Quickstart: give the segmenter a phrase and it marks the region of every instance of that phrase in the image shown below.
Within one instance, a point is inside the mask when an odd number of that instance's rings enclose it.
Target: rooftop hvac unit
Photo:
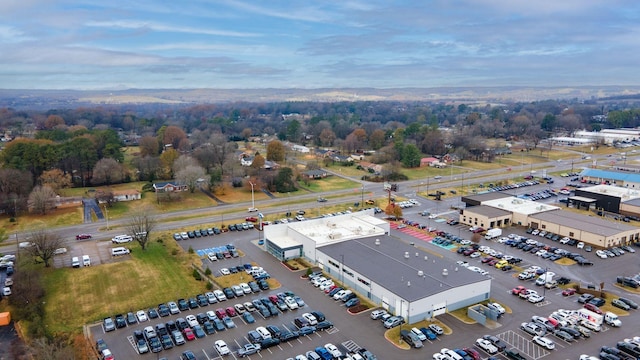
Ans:
[[[424,277],[424,272],[421,270],[418,271],[418,276],[422,277],[423,275]]]
[[[380,244],[380,239],[376,239],[374,243],[374,244],[379,246]]]
[[[448,275],[448,271],[445,267],[442,271],[442,275],[445,276],[447,276]]]
[[[405,252],[404,255],[404,256],[407,260],[410,256],[409,257],[409,252]]]

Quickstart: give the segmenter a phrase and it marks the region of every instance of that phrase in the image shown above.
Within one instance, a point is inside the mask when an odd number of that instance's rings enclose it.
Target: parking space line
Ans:
[[[207,360],[211,360],[211,359],[206,352],[205,349],[202,349],[203,354],[204,354],[207,359]]]

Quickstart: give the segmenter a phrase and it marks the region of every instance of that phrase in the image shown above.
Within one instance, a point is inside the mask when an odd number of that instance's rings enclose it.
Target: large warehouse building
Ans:
[[[429,253],[411,244],[403,242],[389,235],[389,223],[373,216],[372,211],[364,211],[356,213],[286,224],[270,225],[265,228],[265,244],[267,251],[279,258],[303,257],[316,264],[333,277],[366,298],[395,314],[400,315],[410,323],[415,322],[486,300],[490,297],[491,279],[483,275],[458,267],[452,262]]]

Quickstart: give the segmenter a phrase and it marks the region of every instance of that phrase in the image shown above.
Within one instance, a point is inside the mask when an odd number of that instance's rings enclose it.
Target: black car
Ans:
[[[124,315],[120,314],[116,314],[118,315],[115,315],[115,322],[116,328],[123,328],[127,326],[127,323],[125,318]]]
[[[269,286],[266,280],[264,279],[257,281],[258,285],[261,290],[269,290]]]
[[[265,349],[280,344],[280,340],[276,338],[266,338],[268,339],[264,339],[260,342],[261,348],[261,349]]]
[[[604,305],[605,305],[606,301],[605,300],[601,298],[595,297],[588,301],[588,303],[592,304],[596,306],[601,307]]]
[[[621,355],[621,351],[619,349],[611,347],[606,346],[602,346],[600,351],[603,352],[610,354],[612,354],[619,357],[625,355]]]
[[[312,311],[311,314],[316,318],[318,322],[321,322],[326,320],[325,316],[322,312],[316,311]]]
[[[165,317],[170,315],[170,311],[167,305],[165,304],[159,304],[158,307],[158,313],[161,317]]]
[[[189,298],[188,303],[189,308],[191,309],[195,309],[199,307],[198,302],[196,298]],[[208,305],[208,302],[207,303]]]
[[[571,280],[569,278],[565,277],[561,277],[556,280],[559,285],[565,285],[569,283],[570,283]]]
[[[333,327],[333,325],[330,321],[326,320],[322,321],[320,321],[314,326],[316,326],[316,330],[323,330],[328,329]]]
[[[196,316],[196,318],[199,324],[204,324],[207,320],[208,322],[208,316],[206,314],[202,313],[198,313]]]
[[[493,345],[497,347],[499,352],[501,352],[505,350],[506,348],[506,343],[505,343],[499,338],[495,336],[491,335],[485,335],[484,334],[483,339],[490,341]]]
[[[195,237],[202,237],[202,234],[200,230],[195,230],[194,233]]]
[[[227,299],[231,299],[235,297],[235,295],[232,289],[228,287],[224,288],[223,287],[223,291]]]
[[[214,325],[210,322],[209,321],[205,321],[203,324],[203,328],[206,334],[209,335],[213,334],[215,333],[215,329]]]
[[[169,333],[171,333],[174,331],[178,331],[178,329],[176,323],[172,320],[171,320],[166,323],[166,327]]]
[[[602,360],[620,360],[621,358],[617,356],[610,353],[605,352],[601,351],[599,355],[599,358]]]
[[[581,337],[581,333],[577,330],[573,328],[564,326],[560,327],[559,326],[559,330],[563,331],[568,333],[576,339],[580,338]]]
[[[161,335],[161,337],[160,338],[163,349],[167,350],[173,348],[174,345],[170,335],[166,334],[165,335]]]
[[[177,318],[175,322],[177,327],[179,331],[183,331],[184,329],[188,327],[188,324],[184,318]]]
[[[178,299],[178,307],[180,311],[185,311],[189,310],[189,306],[187,301],[185,299],[181,298],[182,299]]]
[[[137,323],[137,320],[135,314],[132,312],[128,312],[126,318],[127,323],[128,325],[132,325]]]
[[[299,335],[303,336],[304,335],[309,335],[315,332],[317,327],[309,325],[307,326],[306,326],[299,328]]]
[[[168,335],[168,331],[166,325],[162,323],[159,323],[155,326],[156,332],[157,333],[159,337],[160,336],[164,335]]]
[[[507,358],[515,360],[525,360],[527,359],[516,350],[514,349],[508,349],[510,350],[506,350],[504,353],[507,357]]]
[[[268,325],[267,324],[266,329],[271,333],[272,337],[279,338],[281,333],[281,331],[277,326],[273,325]]]
[[[189,238],[195,238],[195,232],[193,231],[188,231],[187,233]]]
[[[201,307],[208,306],[209,304],[207,297],[203,294],[198,294],[197,297],[197,301],[199,306]]]
[[[155,319],[159,317],[159,315],[158,311],[154,308],[149,308],[147,312],[150,319]]]

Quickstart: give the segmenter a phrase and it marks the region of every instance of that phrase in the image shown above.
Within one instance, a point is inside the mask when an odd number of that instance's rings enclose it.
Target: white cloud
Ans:
[[[138,20],[117,20],[115,21],[89,21],[85,23],[86,26],[116,29],[118,28],[125,29],[132,29],[151,30],[161,32],[167,32],[210,35],[236,37],[257,37],[261,34],[244,32],[214,29],[178,26],[166,25],[148,21]]]

